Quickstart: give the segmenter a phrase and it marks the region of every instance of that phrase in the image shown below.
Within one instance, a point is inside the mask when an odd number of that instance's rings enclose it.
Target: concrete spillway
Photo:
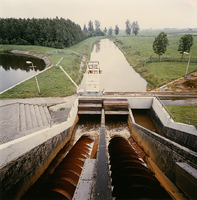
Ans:
[[[97,104],[96,109],[99,108],[95,114],[99,116],[100,120],[98,134],[86,131],[78,137],[75,129],[78,121],[85,116],[81,111],[88,111],[88,105],[80,107],[81,102],[85,103],[89,98],[83,98],[79,97],[73,106],[67,121],[61,124],[40,131],[29,136],[5,145],[1,148],[5,153],[1,160],[3,164],[1,170],[1,179],[4,183],[3,200],[10,196],[10,190],[12,197],[15,195],[15,199],[20,198],[23,191],[27,190],[38,178],[45,170],[44,177],[42,174],[43,186],[38,189],[36,195],[46,196],[51,198],[55,195],[69,199],[83,199],[80,195],[89,195],[88,198],[93,199],[110,199],[113,197],[121,198],[121,182],[129,182],[134,196],[140,194],[141,189],[149,187],[144,183],[149,181],[155,183],[155,188],[150,188],[150,190],[159,191],[167,190],[168,194],[176,199],[180,197],[184,199],[183,192],[191,199],[197,190],[187,191],[182,184],[184,180],[189,181],[191,177],[193,181],[189,183],[191,188],[195,188],[195,173],[197,161],[196,145],[192,143],[192,138],[196,138],[197,136],[195,127],[173,122],[159,103],[155,98],[132,97],[126,98],[91,98],[91,111],[95,111],[95,104]],[[120,155],[121,150],[120,145],[113,145],[116,137],[112,134],[107,135],[105,125],[105,116],[126,116],[129,133],[129,137],[121,135],[120,143],[125,142],[126,149],[122,150],[123,155]],[[146,128],[136,122],[132,111],[137,109],[148,109],[151,116],[155,124],[162,135]],[[70,147],[65,150],[63,158],[56,159],[56,155],[66,144],[66,147],[73,138],[77,138],[74,146],[70,142]],[[180,144],[176,136],[181,134],[188,139]],[[89,142],[82,142],[83,134],[88,134]],[[164,178],[158,172],[159,170],[164,173],[169,182],[163,182]],[[82,193],[80,188],[89,188],[86,194]],[[136,178],[135,184],[130,181],[131,176]],[[175,188],[180,188],[175,191],[169,183],[174,183]],[[47,167],[54,162],[56,164],[49,170]],[[3,158],[13,153],[10,160]],[[143,156],[138,153],[140,149],[144,151]],[[158,188],[158,180],[162,185],[161,189]],[[9,180],[14,180],[14,184],[11,186]],[[146,164],[146,168],[140,172],[140,165],[142,169]],[[101,102],[98,107],[98,102],[94,104],[94,100]],[[147,197],[150,198],[150,192],[147,192]],[[26,173],[18,173],[19,169]],[[187,165],[189,170],[183,170]],[[130,168],[136,169],[130,172]],[[141,183],[142,187],[136,185]],[[22,199],[26,199],[24,194]],[[127,163],[129,167],[124,166]],[[129,156],[126,152],[130,152]],[[85,106],[85,109],[80,109]],[[23,153],[18,153],[23,150]],[[120,170],[117,174],[118,168]],[[7,173],[12,171],[14,173]]]

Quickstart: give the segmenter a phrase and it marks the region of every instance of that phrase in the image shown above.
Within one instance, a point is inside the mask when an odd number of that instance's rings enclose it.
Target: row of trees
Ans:
[[[107,31],[109,35],[112,35],[113,33],[114,32],[116,36],[117,35],[119,34],[119,29],[118,25],[116,25],[114,31],[111,25],[108,30],[107,30],[106,26],[103,31],[101,31],[100,26],[101,23],[97,20],[95,20],[95,29],[92,21],[89,21],[88,26],[87,28],[86,25],[84,25],[83,30],[86,35],[86,37],[98,36],[102,36],[107,34]],[[136,35],[138,34],[140,29],[139,30],[139,25],[137,21],[132,22],[132,23],[128,20],[124,23],[126,24],[126,28],[125,31],[128,36],[129,34],[130,36],[131,32]]]
[[[127,35],[130,35],[131,34],[131,30],[134,35],[135,33],[135,37],[139,32],[139,25],[137,21],[132,22],[132,25],[131,23],[128,19],[125,23],[126,25],[126,30],[125,31]]]
[[[94,27],[93,22],[90,20],[88,23],[88,27],[85,26],[87,25],[84,25],[83,30],[84,34],[85,32],[86,38],[87,38],[95,36],[103,36],[106,34],[102,31],[101,31],[100,27],[101,23],[97,20],[95,20],[95,30]]]
[[[68,47],[73,45],[85,39],[85,36],[80,26],[68,19],[67,20],[57,17],[53,19],[45,18],[47,19],[25,19],[5,18],[7,19],[0,18],[0,44],[11,44],[28,45],[26,44],[34,45],[38,45],[59,48]]]
[[[155,54],[159,55],[159,60],[160,58],[160,56],[164,54],[166,52],[167,46],[168,44],[169,46],[169,41],[165,32],[161,32],[155,39],[153,43],[153,49]],[[189,53],[192,45],[193,45],[193,36],[190,34],[185,34],[180,38],[179,43],[178,52],[179,50],[182,55],[182,59],[185,51],[186,52]]]

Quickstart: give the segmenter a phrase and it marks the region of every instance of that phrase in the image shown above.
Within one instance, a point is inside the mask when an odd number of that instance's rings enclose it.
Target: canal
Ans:
[[[96,43],[95,43],[92,49],[91,56],[91,61],[99,61],[99,64],[102,71],[102,74],[100,74],[100,83],[99,87],[102,92],[103,88],[107,92],[143,92],[148,91],[150,87],[146,81],[137,73],[135,71],[130,65],[127,61],[123,54],[113,42],[108,39],[103,39]],[[85,90],[85,86],[86,76],[85,74],[84,78],[81,83],[80,88],[81,89]]]

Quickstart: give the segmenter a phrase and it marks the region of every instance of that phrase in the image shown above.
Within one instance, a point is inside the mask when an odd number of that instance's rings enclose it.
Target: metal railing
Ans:
[[[190,118],[180,117],[174,116],[165,105],[160,99],[157,95],[154,95],[161,104],[163,108],[164,107],[166,111],[167,111],[170,116],[170,118],[172,118],[176,123],[178,118],[179,119],[187,120],[189,125],[190,125],[190,121],[197,121],[197,119]]]
[[[139,65],[146,64],[148,62],[188,62],[188,58],[186,57],[180,58],[182,57],[169,57],[171,56],[167,57],[168,56],[164,57],[161,57],[160,59],[157,57],[150,56],[150,57],[145,58],[141,60],[142,61],[138,63],[134,68],[138,66]],[[196,63],[197,61],[197,57],[191,57],[190,60],[191,63]]]
[[[63,50],[60,49],[56,50],[46,51],[45,54],[50,55],[65,54],[71,55],[75,55],[79,57],[82,57],[84,55],[80,53],[75,51],[69,50]]]

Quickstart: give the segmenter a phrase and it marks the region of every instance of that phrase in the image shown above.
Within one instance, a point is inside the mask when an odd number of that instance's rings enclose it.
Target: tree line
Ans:
[[[83,30],[83,31],[86,36],[86,38],[97,36],[103,36],[106,34],[102,31],[101,31],[100,27],[101,23],[97,20],[95,20],[95,27],[94,29],[94,25],[92,21],[91,20],[88,22],[88,28],[85,23],[84,25]]]
[[[107,34],[111,36],[113,33],[114,31],[115,35],[118,35],[120,29],[119,29],[118,25],[115,25],[115,29],[114,29],[110,26],[107,30],[106,26],[103,31],[101,31],[100,26],[101,23],[97,20],[95,20],[95,29],[93,22],[90,20],[88,23],[88,28],[85,23],[83,29],[83,30],[86,35],[86,37],[98,36],[102,36]],[[127,35],[130,35],[132,31],[132,33],[136,35],[135,36],[139,33],[140,27],[139,29],[139,25],[137,21],[132,22],[132,23],[127,19],[126,23],[125,21],[126,27],[125,31]]]
[[[76,24],[70,20],[57,17],[53,19],[46,18],[40,19],[24,19],[18,18],[20,19],[10,18],[0,18],[0,44],[6,44],[27,45],[37,45],[58,48],[62,48],[71,46],[85,39],[86,37],[81,28],[78,24]]]

